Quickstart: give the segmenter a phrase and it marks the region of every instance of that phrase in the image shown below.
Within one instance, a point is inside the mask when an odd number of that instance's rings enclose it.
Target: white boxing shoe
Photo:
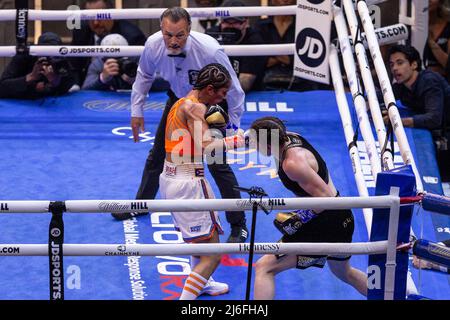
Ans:
[[[216,296],[228,293],[229,292],[229,288],[228,284],[214,281],[214,280],[211,276],[208,281],[202,291],[201,291],[200,295],[205,294],[213,296]]]

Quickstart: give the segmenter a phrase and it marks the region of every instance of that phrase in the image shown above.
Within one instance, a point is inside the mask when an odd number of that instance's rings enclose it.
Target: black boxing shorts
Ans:
[[[354,230],[354,218],[351,210],[348,209],[344,210],[326,210],[320,213],[319,216],[302,226],[302,227],[297,233],[288,236],[284,235],[279,242],[286,243],[300,242],[303,243],[316,243],[320,242],[329,243],[351,243]],[[336,255],[320,256],[305,256],[299,255],[297,258],[297,268],[301,269],[305,269],[312,266],[323,268],[327,260],[333,260],[344,261],[350,259],[351,256],[340,256]],[[277,259],[281,258],[285,255],[276,255]]]

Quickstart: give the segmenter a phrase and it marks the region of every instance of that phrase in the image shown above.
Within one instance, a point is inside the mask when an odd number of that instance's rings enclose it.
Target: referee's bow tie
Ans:
[[[186,58],[186,54],[185,52],[181,52],[181,53],[174,55],[176,54],[168,54],[168,57],[175,57]]]

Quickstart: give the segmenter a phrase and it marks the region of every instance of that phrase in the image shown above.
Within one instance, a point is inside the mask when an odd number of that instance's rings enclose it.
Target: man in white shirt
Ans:
[[[223,106],[230,119],[230,127],[236,129],[240,126],[240,122],[244,109],[245,94],[231,65],[228,57],[215,39],[207,35],[190,30],[191,26],[190,14],[185,9],[178,7],[166,9],[161,16],[161,31],[157,32],[148,38],[144,51],[140,59],[137,75],[131,94],[131,125],[135,142],[139,142],[139,131],[144,132],[144,116],[143,107],[150,89],[157,73],[170,83],[169,97],[155,136],[154,145],[147,159],[139,189],[136,196],[137,199],[154,199],[159,187],[159,176],[163,169],[165,155],[164,142],[167,116],[172,106],[178,99],[187,95],[192,89],[200,69],[211,63],[220,63],[231,73],[232,83],[227,96],[227,103]],[[239,183],[224,156],[222,163],[211,163],[208,167],[216,183],[223,198],[240,198],[240,193],[232,188]],[[248,234],[244,212],[226,212],[227,221],[231,224],[231,233],[227,242],[245,242]],[[143,213],[112,213],[117,220],[124,220]]]

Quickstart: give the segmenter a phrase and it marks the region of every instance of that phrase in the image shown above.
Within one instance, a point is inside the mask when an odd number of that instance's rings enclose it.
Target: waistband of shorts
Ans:
[[[189,177],[204,177],[204,167],[203,163],[192,163],[176,164],[171,162],[165,161],[164,163],[164,167],[163,171],[166,176],[173,177],[182,177],[180,176]]]

